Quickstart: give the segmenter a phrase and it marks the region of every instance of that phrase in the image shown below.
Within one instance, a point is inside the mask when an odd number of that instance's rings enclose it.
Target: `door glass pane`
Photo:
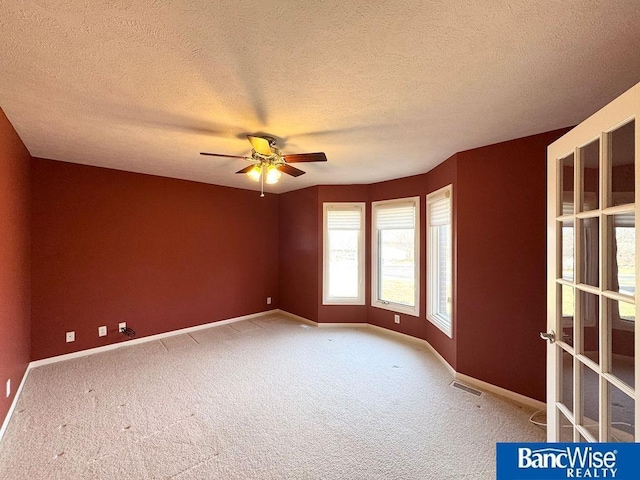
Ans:
[[[595,362],[599,364],[599,328],[600,324],[599,305],[599,296],[585,292],[580,292],[581,310],[581,315],[582,319],[581,323],[582,333],[582,353]]]
[[[557,414],[560,420],[560,429],[559,442],[565,442],[569,443],[573,442],[573,434],[574,428],[572,424],[568,418],[558,409]]]
[[[584,364],[580,363],[580,367],[582,383],[581,394],[583,410],[583,418],[581,423],[597,440],[599,437],[599,375]]]
[[[574,277],[574,222],[571,220],[562,221],[561,233],[562,263],[561,268],[562,274],[562,278],[569,281],[573,281]]]
[[[627,204],[635,202],[635,121],[632,121],[609,134],[611,145],[610,173],[611,177],[611,195],[609,201],[610,206]]]
[[[633,213],[610,216],[607,221],[608,225],[607,232],[609,246],[608,251],[609,260],[608,265],[608,289],[614,291],[633,296],[635,293],[635,249],[636,245],[635,236],[635,219]]]
[[[608,441],[613,442],[634,442],[635,406],[634,400],[612,384],[608,384],[609,390],[608,400],[609,402],[609,409],[611,413],[611,427],[609,430],[609,437]]]
[[[582,161],[581,165],[582,171],[582,211],[587,211],[594,210],[599,208],[599,180],[600,176],[599,167],[599,156],[600,140],[598,139],[584,147],[580,148]]]
[[[561,355],[562,368],[560,372],[562,389],[559,393],[559,401],[567,407],[573,413],[573,388],[574,384],[573,379],[573,356],[559,347],[556,347],[560,349]]]
[[[610,357],[611,373],[631,387],[635,386],[634,379],[635,371],[634,367],[635,353],[635,305],[629,303],[608,299],[608,307],[609,321],[611,333],[611,350]]]
[[[562,317],[560,320],[562,331],[562,336],[561,340],[573,347],[574,329],[574,316],[575,312],[574,289],[573,287],[562,285],[560,290],[562,310]]]
[[[560,177],[562,192],[561,203],[562,201],[561,209],[559,213],[561,215],[569,215],[574,213],[574,155],[573,153],[560,160],[561,170]]]
[[[582,269],[580,282],[595,287],[599,287],[599,217],[585,219],[578,221],[582,229],[582,237],[581,241],[582,245],[581,256],[582,254],[581,265]]]

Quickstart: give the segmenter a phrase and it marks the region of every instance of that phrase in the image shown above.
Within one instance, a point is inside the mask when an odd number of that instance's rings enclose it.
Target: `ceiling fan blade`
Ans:
[[[236,158],[252,160],[250,157],[232,155],[220,154],[204,152],[200,152],[201,155],[211,156],[229,158]]]
[[[260,137],[253,136],[247,135],[247,137],[251,144],[253,148],[256,152],[269,157],[272,153],[269,141],[264,138]]]
[[[285,164],[278,166],[279,170],[285,173],[294,177],[302,176],[305,172],[292,166]]]
[[[325,153],[321,152],[316,153],[294,154],[285,155],[284,158],[287,163],[313,162],[326,162],[327,160]]]
[[[234,173],[239,174],[243,174],[247,173],[255,167],[255,164],[252,164]]]

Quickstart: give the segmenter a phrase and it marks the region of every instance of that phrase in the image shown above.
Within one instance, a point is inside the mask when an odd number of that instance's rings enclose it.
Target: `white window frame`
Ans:
[[[382,201],[372,202],[372,227],[371,231],[372,241],[372,289],[371,306],[399,313],[402,313],[418,317],[420,316],[420,210],[420,197],[408,197],[404,198]],[[381,300],[379,297],[378,287],[379,265],[379,239],[376,214],[377,210],[390,205],[412,203],[415,208],[414,249],[414,278],[415,282],[414,297],[414,306],[407,305]]]
[[[427,280],[428,284],[426,304],[427,302],[427,319],[449,337],[453,339],[453,225],[453,186],[450,184],[427,195],[426,200],[427,219],[426,222],[427,262]],[[450,286],[451,296],[448,301],[451,302],[451,314],[447,316],[440,314],[436,308],[439,288],[438,280],[438,269],[434,267],[438,266],[438,259],[433,257],[438,256],[438,245],[431,240],[433,236],[430,218],[431,212],[430,206],[435,202],[449,198],[449,217],[451,250],[451,254],[448,260],[451,271]]]
[[[325,202],[323,205],[323,305],[365,305],[365,234],[366,202]],[[360,226],[358,242],[358,297],[333,297],[329,295],[329,257],[328,210],[338,210],[359,211],[360,215]]]

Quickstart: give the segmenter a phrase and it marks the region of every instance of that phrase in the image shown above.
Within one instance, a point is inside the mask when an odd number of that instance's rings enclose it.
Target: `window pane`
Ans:
[[[583,418],[581,423],[597,440],[599,436],[599,375],[584,364],[579,363],[582,377],[582,389],[581,396],[583,404]]]
[[[611,178],[611,194],[609,204],[612,206],[635,203],[635,120],[610,133],[611,151],[610,168]]]
[[[573,221],[564,221],[562,224],[561,234],[562,238],[561,244],[562,248],[562,259],[561,272],[562,278],[569,281],[573,281],[574,277],[574,225]]]
[[[561,306],[562,316],[561,320],[562,332],[562,341],[563,341],[573,347],[574,329],[574,314],[575,310],[574,289],[573,287],[562,285],[560,290],[561,294]]]
[[[580,282],[591,286],[598,287],[599,283],[599,218],[589,218],[578,221],[582,229],[582,236],[581,265],[582,269]]]
[[[559,401],[565,405],[571,413],[573,411],[574,373],[573,356],[558,346],[561,356],[562,367],[559,372],[561,379],[561,388],[559,392]]]
[[[583,189],[582,194],[582,211],[594,210],[599,208],[599,153],[600,143],[599,139],[591,143],[580,149],[581,152],[582,184]]]
[[[635,408],[635,404],[634,400],[612,384],[608,384],[609,390],[609,407],[611,414],[611,427],[609,433],[610,437],[607,441],[611,442],[634,442]]]
[[[608,310],[611,333],[611,346],[610,359],[611,373],[630,386],[635,387],[635,371],[634,367],[635,355],[635,305],[629,303],[608,299],[609,310]]]
[[[574,155],[573,153],[561,160],[561,168],[560,179],[562,191],[562,206],[559,215],[569,215],[574,213]]]
[[[635,294],[635,219],[633,213],[609,216],[607,230],[609,245],[608,290],[615,291],[631,296]]]
[[[595,362],[599,364],[599,328],[600,324],[599,305],[599,296],[585,292],[579,292],[581,304],[581,321],[583,350],[582,353]]]
[[[411,306],[415,306],[415,292],[414,229],[390,229],[379,231],[379,300]]]
[[[329,289],[329,296],[333,297],[354,298],[358,298],[359,274],[359,254],[358,250],[359,242],[359,231],[355,230],[334,230],[329,232],[329,257],[328,261]]]
[[[451,317],[451,287],[452,283],[451,278],[451,227],[449,224],[435,227],[430,227],[432,231],[431,239],[434,244],[434,256],[429,260],[434,262],[435,273],[433,281],[437,282],[434,291],[436,298],[433,299],[435,307],[433,313],[446,317]]]

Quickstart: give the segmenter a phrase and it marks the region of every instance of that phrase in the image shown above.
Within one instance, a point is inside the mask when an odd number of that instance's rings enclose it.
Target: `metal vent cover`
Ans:
[[[459,389],[477,396],[481,396],[482,392],[471,387],[454,380],[449,384],[452,386]]]

